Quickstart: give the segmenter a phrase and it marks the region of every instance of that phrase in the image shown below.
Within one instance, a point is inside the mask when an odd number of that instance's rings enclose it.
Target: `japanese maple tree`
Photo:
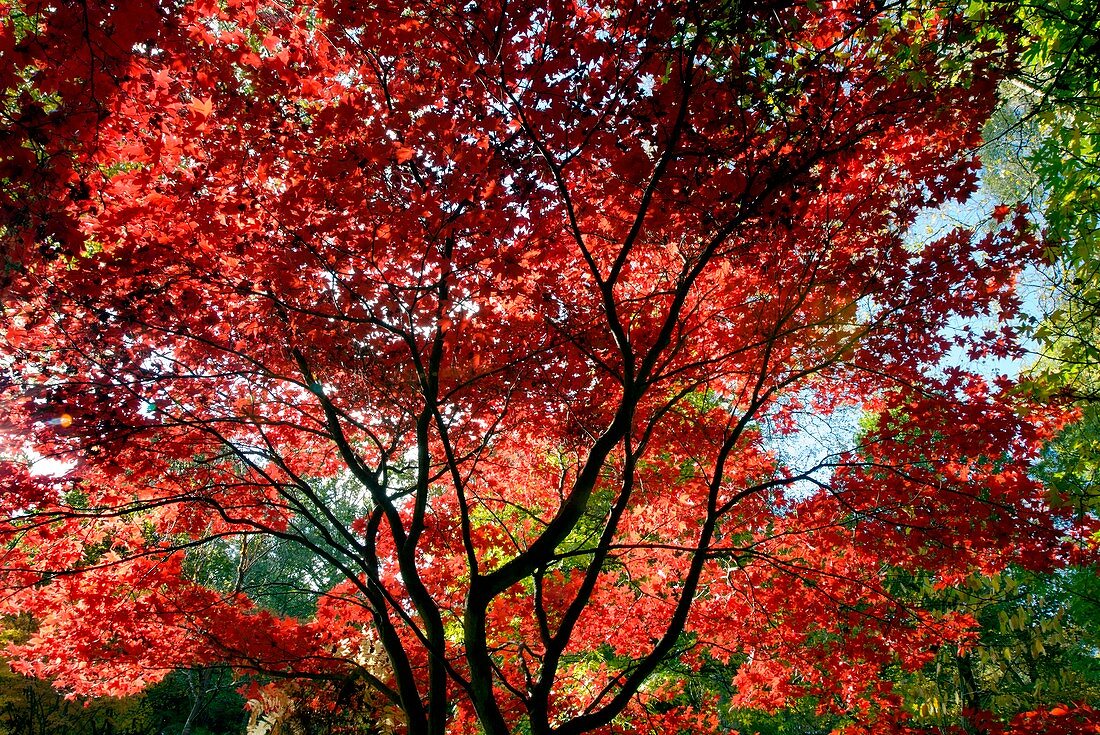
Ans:
[[[974,148],[1010,50],[985,42],[948,9],[918,12],[871,2],[403,2],[203,0],[54,3],[25,0],[0,5],[0,167],[5,296],[0,345],[4,371],[3,609],[32,611],[40,626],[31,641],[10,650],[16,665],[77,693],[130,693],[176,669],[218,664],[279,679],[359,681],[382,726],[410,733],[704,732],[718,727],[716,701],[698,708],[682,682],[707,665],[735,671],[736,703],[767,708],[807,694],[858,722],[899,717],[884,669],[920,667],[942,644],[966,648],[971,619],[918,609],[896,594],[898,576],[925,575],[946,584],[1011,561],[1042,569],[1071,548],[1027,466],[1058,421],[967,361],[1014,354],[1015,274],[1039,249],[1016,215],[978,232],[959,228],[924,241],[909,235],[919,212],[975,190]],[[815,443],[809,420],[832,423],[834,446]]]

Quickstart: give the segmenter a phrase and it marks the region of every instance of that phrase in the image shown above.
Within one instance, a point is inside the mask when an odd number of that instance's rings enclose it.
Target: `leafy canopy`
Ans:
[[[979,366],[982,358],[1014,355],[1015,276],[1042,252],[1020,215],[982,233],[959,229],[923,243],[909,233],[920,212],[976,190],[975,148],[1010,53],[946,7],[914,12],[857,0],[817,3],[264,2],[24,2],[0,6],[2,285],[0,356],[4,366],[3,608],[32,610],[39,631],[10,652],[17,667],[77,693],[130,693],[177,670],[217,665],[318,688],[311,706],[324,709],[354,690],[378,729],[420,733],[710,732],[719,729],[714,690],[692,688],[703,672],[736,668],[728,707],[772,708],[809,698],[854,728],[897,719],[897,695],[883,671],[921,668],[941,646],[968,646],[973,619],[897,595],[896,574],[923,574],[944,585],[1012,563],[1046,570],[1076,548],[1074,535],[1027,469],[1060,419]],[[60,475],[30,469],[43,456],[65,464]],[[834,431],[827,445],[812,430],[823,421]]]

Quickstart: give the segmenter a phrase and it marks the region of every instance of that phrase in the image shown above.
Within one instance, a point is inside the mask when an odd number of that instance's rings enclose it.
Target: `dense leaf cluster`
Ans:
[[[1044,487],[1033,466],[1072,414],[989,366],[1025,353],[1017,332],[1018,280],[1047,250],[1020,208],[997,206],[985,227],[918,233],[921,215],[977,191],[981,132],[1023,51],[1045,66],[1042,44],[1018,45],[1015,6],[863,2],[510,2],[206,0],[56,3],[25,0],[0,4],[0,247],[2,251],[0,494],[0,611],[33,613],[36,631],[8,648],[13,667],[78,695],[131,694],[170,679],[229,669],[246,678],[252,728],[433,734],[717,733],[732,726],[905,732],[935,726],[1030,734],[1096,719],[1090,709],[1044,710],[1035,686],[1090,696],[1093,681],[1071,636],[1091,625],[1091,608],[1061,606],[1063,590],[1090,588],[1064,565],[1091,559],[1095,512]],[[1082,670],[1083,682],[1053,684],[1047,653]],[[1065,67],[1059,85],[1088,76]]]

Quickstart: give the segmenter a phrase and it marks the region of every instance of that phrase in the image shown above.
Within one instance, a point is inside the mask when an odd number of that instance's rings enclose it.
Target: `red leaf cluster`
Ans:
[[[970,361],[1018,354],[1011,326],[1017,273],[1040,253],[1021,219],[923,240],[910,230],[921,212],[976,189],[974,150],[1009,51],[973,42],[963,19],[944,11],[898,24],[872,2],[760,3],[231,1],[49,3],[25,0],[0,7],[0,238],[4,259],[0,359],[3,369],[2,609],[33,611],[39,633],[13,652],[22,668],[78,693],[128,693],[178,667],[221,664],[264,676],[364,682],[413,733],[506,732],[523,721],[535,733],[715,731],[714,699],[694,697],[685,681],[713,664],[726,667],[740,704],[771,707],[807,693],[868,718],[889,710],[892,695],[880,674],[887,666],[920,667],[938,645],[966,646],[971,621],[912,608],[897,580],[924,575],[946,584],[976,569],[1059,564],[1075,545],[1027,468],[1060,419]],[[64,464],[63,474],[26,469],[43,456]]]

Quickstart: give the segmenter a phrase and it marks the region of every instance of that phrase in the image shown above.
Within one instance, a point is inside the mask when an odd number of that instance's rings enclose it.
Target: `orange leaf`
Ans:
[[[204,119],[209,117],[212,113],[212,99],[210,98],[200,99],[202,98],[196,98],[191,101],[189,107]]]

